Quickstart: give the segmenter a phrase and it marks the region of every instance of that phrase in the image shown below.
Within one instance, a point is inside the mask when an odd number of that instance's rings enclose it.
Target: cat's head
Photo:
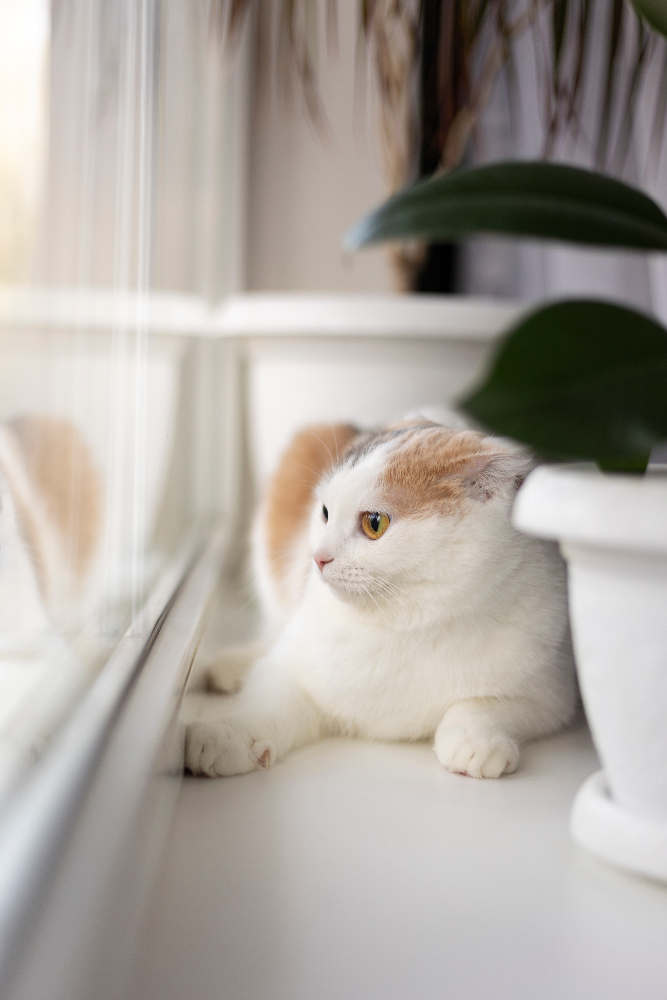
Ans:
[[[370,606],[415,595],[423,588],[437,588],[442,595],[462,594],[502,559],[515,537],[509,522],[509,513],[516,490],[531,467],[531,457],[501,441],[470,430],[455,430],[425,421],[406,421],[358,437],[319,485],[310,529],[317,575],[324,580],[338,598]]]

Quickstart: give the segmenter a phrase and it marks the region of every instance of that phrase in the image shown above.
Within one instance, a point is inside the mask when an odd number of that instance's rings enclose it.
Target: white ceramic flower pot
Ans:
[[[653,474],[645,476],[605,475],[592,468],[544,467],[534,470],[519,493],[514,511],[515,526],[529,533],[558,540],[568,564],[570,612],[578,673],[585,709],[604,772],[594,776],[581,789],[573,808],[572,831],[577,841],[610,861],[667,881],[667,476]]]
[[[255,481],[260,489],[295,430],[310,423],[342,421],[368,427],[433,404],[448,407],[479,377],[499,336],[525,312],[525,306],[462,296],[290,294],[249,293],[229,298],[213,318],[210,332],[233,339],[244,367],[247,396],[250,454]]]

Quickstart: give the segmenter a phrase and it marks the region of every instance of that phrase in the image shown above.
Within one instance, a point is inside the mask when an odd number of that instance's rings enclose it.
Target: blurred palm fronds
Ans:
[[[643,121],[642,150],[636,163],[640,176],[658,172],[667,115],[667,43],[639,17],[629,0],[357,0],[358,49],[375,74],[385,179],[391,193],[421,177],[458,166],[465,159],[484,159],[484,114],[499,86],[505,87],[505,103],[518,133],[521,124],[527,64],[532,64],[541,117],[542,157],[575,159],[611,173],[624,174],[637,121]],[[213,35],[233,48],[250,16],[255,30],[257,71],[271,88],[276,84],[287,100],[298,96],[315,128],[326,133],[327,118],[318,83],[318,38],[326,37],[328,49],[337,49],[338,0],[208,0]],[[393,246],[390,253],[400,289],[415,288],[427,260],[425,248],[416,242]],[[451,248],[441,247],[449,269]]]
[[[662,145],[667,104],[667,50],[663,41],[641,20],[628,0],[488,0],[357,0],[359,31],[375,70],[380,98],[379,114],[385,150],[387,179],[392,190],[420,175],[458,165],[466,152],[501,71],[508,89],[516,87],[516,46],[531,43],[542,92],[544,156],[555,156],[566,141],[586,140],[592,161],[598,168],[621,172],[627,156],[637,104],[642,96],[648,67],[659,62],[658,78],[652,92],[652,155],[655,159]],[[271,6],[275,70],[284,93],[293,93],[296,84],[311,119],[319,125],[325,118],[318,87],[318,41],[320,20],[325,19],[329,46],[337,45],[338,0],[276,0]],[[259,0],[210,0],[211,21],[216,34],[233,45],[252,10],[266,20],[268,7]],[[596,106],[587,129],[582,131],[582,106],[592,101]]]

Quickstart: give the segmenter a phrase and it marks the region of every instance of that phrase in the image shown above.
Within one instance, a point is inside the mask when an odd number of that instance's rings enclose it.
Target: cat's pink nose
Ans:
[[[333,561],[333,557],[327,557],[316,553],[314,557],[316,563],[321,572],[323,570],[324,566],[329,563]]]

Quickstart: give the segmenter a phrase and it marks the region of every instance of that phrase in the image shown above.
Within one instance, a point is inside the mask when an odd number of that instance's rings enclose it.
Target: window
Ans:
[[[3,30],[0,36],[0,556],[0,753],[0,772],[11,776],[40,752],[128,629],[137,628],[138,615],[163,572],[229,509],[234,487],[227,472],[233,451],[229,412],[234,388],[228,362],[230,347],[206,337],[208,305],[238,284],[241,241],[239,194],[243,87],[229,65],[221,38],[211,28],[212,3],[174,0],[3,0]]]

